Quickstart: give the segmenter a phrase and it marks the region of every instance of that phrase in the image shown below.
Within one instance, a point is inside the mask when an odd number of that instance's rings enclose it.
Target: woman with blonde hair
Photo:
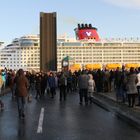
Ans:
[[[93,94],[95,91],[95,82],[93,78],[92,74],[89,74],[88,88],[88,100],[90,101],[90,105],[93,101]]]

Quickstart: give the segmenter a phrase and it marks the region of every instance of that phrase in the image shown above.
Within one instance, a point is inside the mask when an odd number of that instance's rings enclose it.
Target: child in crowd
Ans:
[[[90,101],[90,105],[93,101],[93,94],[95,91],[95,80],[94,82],[92,74],[89,74],[88,88],[88,100]]]

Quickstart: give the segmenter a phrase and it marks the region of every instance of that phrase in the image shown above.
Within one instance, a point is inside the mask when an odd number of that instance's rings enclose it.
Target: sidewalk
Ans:
[[[125,121],[138,128],[139,130],[140,128],[140,107],[136,107],[136,106],[133,108],[128,107],[128,103],[121,103],[116,101],[115,92],[111,92],[109,93],[95,93],[94,96],[94,103],[98,104],[98,105],[107,110],[114,113],[116,115],[121,118]]]

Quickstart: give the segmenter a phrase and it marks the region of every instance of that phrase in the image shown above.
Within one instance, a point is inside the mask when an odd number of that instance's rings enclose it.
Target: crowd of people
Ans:
[[[44,97],[46,93],[53,99],[56,94],[58,88],[59,90],[59,98],[60,102],[62,101],[66,101],[67,99],[67,94],[69,94],[73,92],[78,92],[79,94],[79,104],[81,105],[86,104],[84,105],[92,104],[95,91],[97,93],[108,92],[112,92],[112,91],[116,93],[116,98],[117,102],[121,102],[126,103],[124,102],[128,101],[128,106],[130,107],[134,107],[135,105],[135,100],[137,96],[138,98],[138,104],[136,105],[140,106],[140,68],[136,69],[135,70],[132,66],[128,71],[127,69],[126,71],[124,67],[122,69],[118,68],[115,70],[99,70],[101,69],[90,71],[92,70],[81,70],[73,72],[69,71],[55,72],[39,72],[35,73],[35,72],[31,73],[22,69],[20,69],[16,72],[12,70],[6,70],[8,69],[1,70],[0,75],[0,92],[7,87],[9,87],[11,91],[11,98],[14,99],[16,98],[17,101],[19,117],[22,118],[25,118],[24,107],[27,96],[29,101],[30,99],[31,101],[31,95],[29,94],[32,89],[34,93],[35,100],[39,100]],[[4,104],[0,99],[0,108],[2,109],[4,108]]]

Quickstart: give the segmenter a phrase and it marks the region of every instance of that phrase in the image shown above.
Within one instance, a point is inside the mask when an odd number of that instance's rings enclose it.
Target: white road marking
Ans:
[[[44,116],[44,108],[41,108],[41,110],[39,120],[37,131],[37,133],[42,133],[43,129],[42,130]]]

